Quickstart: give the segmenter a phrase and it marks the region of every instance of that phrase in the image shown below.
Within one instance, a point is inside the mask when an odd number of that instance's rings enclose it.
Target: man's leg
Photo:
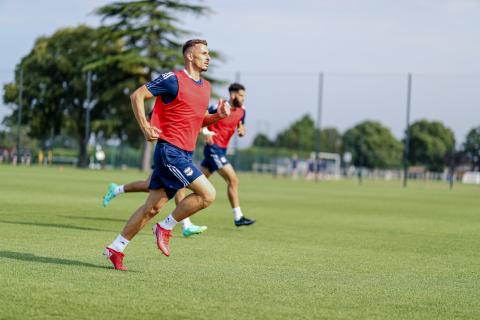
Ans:
[[[124,191],[125,193],[134,192],[149,192],[150,176],[147,180],[143,181],[137,181],[126,184],[122,187],[124,187]]]
[[[122,234],[127,240],[131,240],[159,211],[163,206],[167,203],[168,199],[167,195],[163,189],[159,189],[157,190],[150,190],[145,204],[138,208],[130,218],[124,228]]]
[[[157,240],[157,247],[168,257],[170,253],[169,242],[171,236],[171,232],[178,222],[192,215],[200,210],[209,206],[214,201],[216,194],[216,192],[213,186],[204,175],[201,175],[186,187],[194,191],[178,203],[178,204],[171,214],[166,217],[162,222],[155,224],[154,230]]]
[[[204,175],[208,178],[214,173],[210,172],[210,170],[202,165],[201,164],[200,169]]]
[[[137,192],[149,192],[149,187],[151,175],[147,180],[143,181],[136,181],[123,185],[118,185],[114,183],[111,183],[108,188],[107,194],[103,198],[103,206],[106,207],[109,205],[110,201],[114,199],[118,195],[122,193]]]
[[[180,201],[175,209],[172,213],[173,218],[177,221],[180,221],[184,219],[189,217],[200,210],[205,208],[209,206],[215,199],[216,195],[216,190],[210,182],[205,176],[206,175],[202,175],[195,179],[190,185],[186,186],[193,192]]]
[[[225,164],[222,168],[218,169],[218,173],[222,176],[227,183],[227,192],[230,203],[233,211],[235,224],[237,227],[241,226],[250,225],[256,222],[255,220],[244,217],[240,207],[240,204],[238,192],[238,187],[239,181],[237,176],[233,168],[230,164]]]
[[[126,270],[126,268],[123,264],[123,259],[124,255],[123,252],[128,244],[133,238],[159,211],[168,200],[167,195],[163,189],[157,190],[150,190],[149,194],[144,204],[137,209],[132,215],[127,222],[121,233],[117,237],[106,249],[104,253],[111,261],[114,265],[115,269],[120,270]]]
[[[191,222],[190,218],[186,218],[182,220],[182,232],[183,236],[188,237],[192,235],[199,234],[207,230],[207,226],[199,226],[195,225]],[[178,190],[175,196],[175,202],[177,206],[185,197],[186,193],[186,188],[181,188],[183,189]]]

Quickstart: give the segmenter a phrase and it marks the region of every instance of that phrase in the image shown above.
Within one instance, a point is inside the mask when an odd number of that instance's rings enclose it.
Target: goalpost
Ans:
[[[467,184],[480,184],[480,172],[476,171],[469,171],[465,172],[462,178],[462,183]]]

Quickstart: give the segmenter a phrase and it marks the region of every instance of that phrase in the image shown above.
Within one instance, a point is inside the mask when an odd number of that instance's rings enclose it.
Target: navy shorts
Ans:
[[[202,166],[206,168],[212,173],[222,168],[229,163],[228,158],[227,160],[226,154],[227,148],[222,148],[215,144],[211,145],[206,144],[204,148],[204,159],[201,164]]]
[[[156,145],[153,160],[153,171],[148,189],[155,190],[164,188],[169,199],[173,198],[178,190],[187,186],[200,176],[203,174],[195,165],[192,160],[193,152],[189,152],[181,149],[165,141],[159,140]]]

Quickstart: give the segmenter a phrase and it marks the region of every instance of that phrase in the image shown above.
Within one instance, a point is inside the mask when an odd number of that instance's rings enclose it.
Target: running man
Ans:
[[[172,230],[178,222],[209,206],[215,199],[216,191],[210,182],[192,162],[192,155],[200,128],[211,124],[230,115],[230,106],[224,101],[220,101],[217,112],[212,115],[207,110],[211,91],[209,82],[201,77],[201,73],[207,71],[210,59],[206,40],[193,39],[186,42],[183,47],[185,70],[166,73],[156,79],[138,88],[131,96],[132,107],[137,121],[147,141],[157,141],[153,161],[153,172],[150,180],[148,196],[144,204],[132,214],[122,231],[104,251],[117,270],[126,270],[123,261],[125,248],[140,230],[156,215],[169,199],[173,198],[178,190],[187,187],[193,192],[180,201],[172,213],[153,227],[157,246],[166,257],[170,255],[169,243]],[[146,120],[144,101],[157,96],[151,122]]]
[[[204,159],[201,164],[201,169],[204,175],[208,178],[217,171],[227,183],[227,191],[228,197],[234,216],[234,223],[236,227],[252,225],[256,220],[246,218],[243,214],[240,205],[238,190],[239,180],[233,167],[229,162],[226,156],[227,147],[232,136],[238,131],[239,136],[242,137],[246,135],[245,120],[246,112],[243,105],[245,101],[246,94],[244,86],[238,83],[234,83],[229,86],[230,105],[232,106],[229,117],[208,126],[208,131],[214,134],[205,133]],[[184,196],[185,190],[179,192],[178,197]]]
[[[240,205],[238,193],[238,178],[232,166],[226,157],[226,151],[230,140],[237,129],[240,138],[246,134],[245,125],[245,109],[243,105],[246,95],[244,86],[237,83],[232,83],[229,88],[230,102],[231,108],[229,117],[221,120],[203,130],[205,136],[204,157],[200,168],[203,174],[208,178],[216,171],[224,178],[228,186],[227,191],[234,217],[234,223],[237,227],[250,225],[256,222],[255,220],[244,217]],[[103,199],[104,207],[108,205],[110,201],[118,195],[123,193],[136,192],[148,192],[148,187],[150,183],[150,178],[144,181],[137,181],[122,185],[110,184],[107,193]],[[189,236],[192,234],[200,233],[207,229],[206,226],[194,226],[189,219],[182,220],[183,226],[183,236]],[[185,197],[185,190],[183,189],[177,192],[175,199],[177,203]],[[215,113],[216,111],[212,105],[209,109],[209,113]]]

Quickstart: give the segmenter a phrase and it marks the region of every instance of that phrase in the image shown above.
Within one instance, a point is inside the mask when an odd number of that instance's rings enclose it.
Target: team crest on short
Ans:
[[[184,172],[187,176],[191,176],[193,173],[193,171],[191,167],[187,167],[184,171]]]
[[[220,159],[222,163],[226,163],[227,161],[226,157],[222,156]]]

